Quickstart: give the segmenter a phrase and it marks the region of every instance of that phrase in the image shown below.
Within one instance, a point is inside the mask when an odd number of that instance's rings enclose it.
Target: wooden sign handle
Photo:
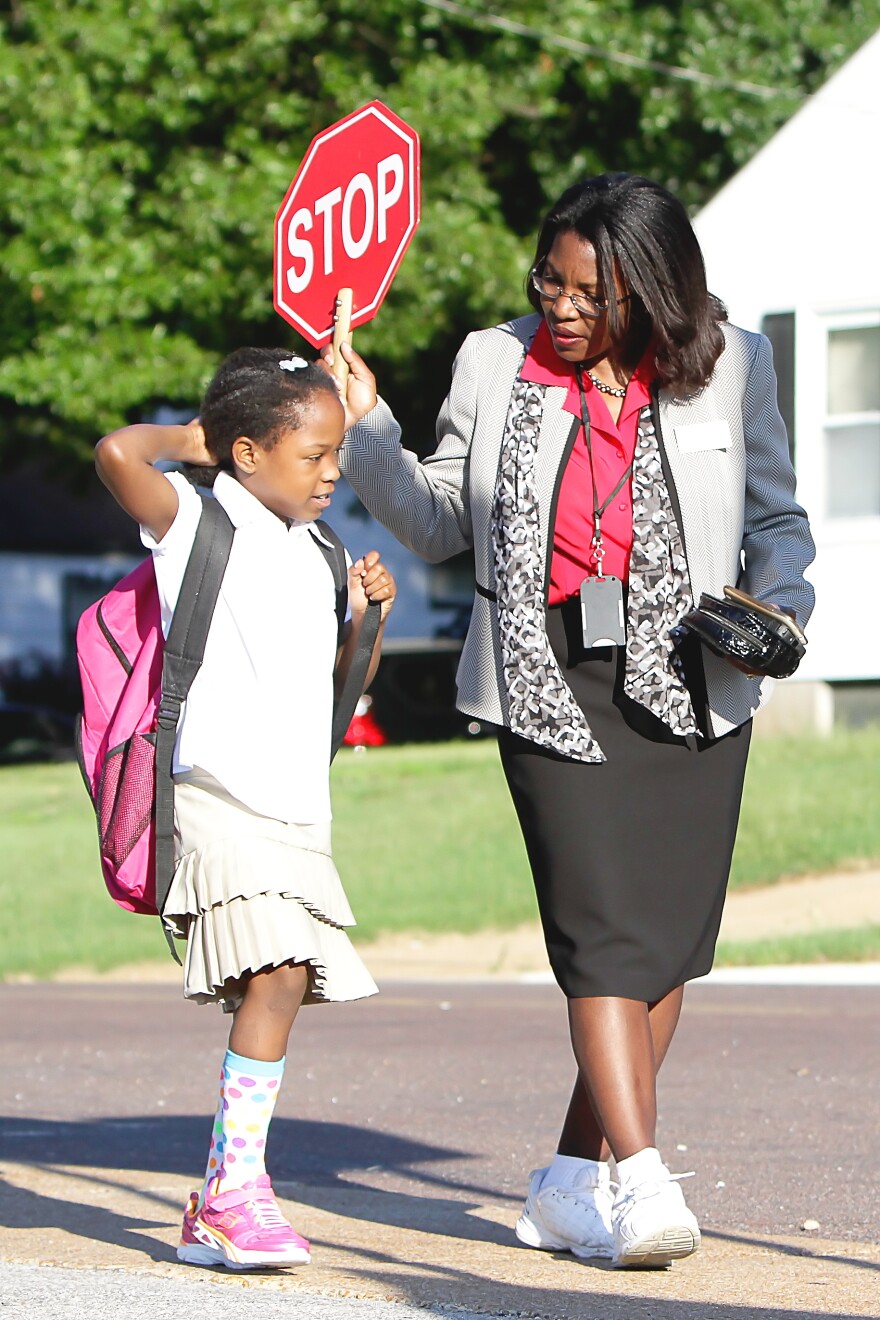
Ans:
[[[346,399],[349,368],[340,351],[340,344],[351,341],[351,323],[353,292],[351,288],[343,288],[338,291],[334,321],[334,331],[332,343],[334,358],[333,371],[340,383],[343,401]]]

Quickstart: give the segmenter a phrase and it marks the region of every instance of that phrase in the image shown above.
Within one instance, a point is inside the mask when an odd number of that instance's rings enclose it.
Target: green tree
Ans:
[[[0,165],[2,169],[0,291],[5,312],[0,330],[0,411],[4,452],[52,447],[58,464],[87,460],[96,435],[165,401],[192,407],[221,355],[240,343],[302,344],[272,308],[271,257],[273,215],[313,133],[369,99],[380,97],[417,128],[423,139],[423,221],[379,318],[357,334],[403,420],[423,426],[444,394],[452,352],[468,330],[523,310],[522,280],[539,214],[559,189],[586,173],[614,167],[647,173],[675,188],[691,207],[705,200],[880,25],[880,0],[712,0],[700,5],[622,0],[510,0],[482,6],[434,0],[293,0],[261,8],[244,0],[20,0],[0,6]]]

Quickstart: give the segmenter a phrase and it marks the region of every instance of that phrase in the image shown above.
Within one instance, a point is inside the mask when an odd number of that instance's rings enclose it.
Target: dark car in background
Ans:
[[[75,759],[75,716],[41,706],[5,702],[0,704],[0,766],[36,762],[55,762]]]

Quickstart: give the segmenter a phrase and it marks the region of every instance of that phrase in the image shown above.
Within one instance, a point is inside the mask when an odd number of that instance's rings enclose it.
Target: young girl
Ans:
[[[163,919],[174,933],[187,940],[184,995],[199,1002],[220,1002],[233,1016],[204,1183],[186,1207],[178,1256],[189,1263],[238,1269],[308,1263],[310,1247],[281,1214],[263,1163],[268,1127],[282,1079],[288,1035],[301,1003],[357,999],[377,990],[344,931],[354,921],[330,853],[329,760],[334,684],[341,685],[352,661],[368,600],[380,602],[382,626],[395,596],[394,580],[373,550],[349,567],[349,617],[339,650],[335,585],[320,545],[320,518],[332,500],[345,414],[331,376],[282,350],[242,348],[225,360],[207,391],[199,419],[185,426],[134,425],[105,436],[96,447],[98,473],[122,507],[140,524],[143,543],[152,551],[166,636],[199,519],[201,498],[181,473],[156,470],[159,459],[219,467],[213,490],[235,527],[232,549],[209,633],[202,668],[194,681],[179,729],[174,759],[176,868]],[[378,663],[378,642],[366,683]]]

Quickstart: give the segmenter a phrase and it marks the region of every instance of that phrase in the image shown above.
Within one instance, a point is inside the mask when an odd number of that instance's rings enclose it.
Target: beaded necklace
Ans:
[[[622,387],[613,387],[600,380],[590,369],[587,369],[587,374],[596,389],[605,394],[620,398],[624,398],[626,394],[626,386]]]

